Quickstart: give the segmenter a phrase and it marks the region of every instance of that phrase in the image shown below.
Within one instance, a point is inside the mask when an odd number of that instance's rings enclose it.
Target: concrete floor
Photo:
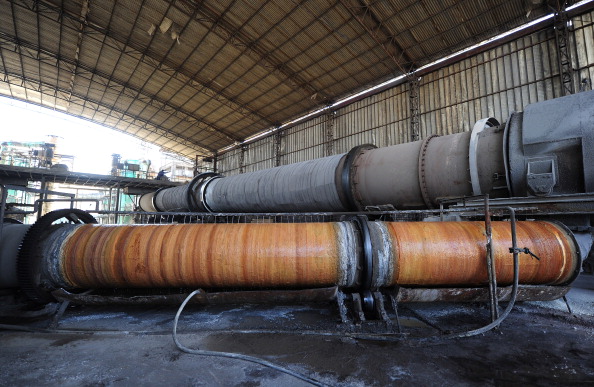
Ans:
[[[416,337],[475,328],[488,323],[488,307],[476,304],[409,304],[401,307],[400,312],[405,335],[392,337],[391,341],[360,340],[349,337],[339,323],[336,305],[253,306],[188,307],[180,320],[180,339],[184,345],[194,348],[241,353],[268,360],[329,385],[342,386],[429,385],[594,385],[594,278],[581,278],[567,297],[574,314],[569,314],[563,301],[520,303],[503,323],[500,330],[465,339],[420,340]],[[68,308],[55,331],[36,332],[0,331],[0,386],[164,386],[304,386],[308,384],[287,374],[245,361],[187,354],[177,349],[172,340],[171,331],[176,308],[79,307]],[[20,325],[32,328],[47,328],[47,319]],[[374,330],[373,323],[357,329]]]

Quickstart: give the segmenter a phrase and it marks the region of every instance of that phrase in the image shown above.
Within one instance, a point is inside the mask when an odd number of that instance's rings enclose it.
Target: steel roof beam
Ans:
[[[427,14],[428,18],[422,21],[429,21],[436,30],[431,36],[421,40],[416,41],[416,46],[422,46],[422,45],[438,38],[443,42],[445,34],[451,32],[461,25],[456,24],[446,29],[439,29],[433,20],[434,15],[431,16],[423,1],[419,1],[420,5]],[[502,12],[501,8],[505,7],[510,2],[507,0],[502,0],[495,5],[491,6],[487,12],[479,13],[471,17],[465,19],[465,23],[469,24],[469,22],[500,14]],[[418,63],[421,65],[428,62],[427,58],[437,57],[446,55],[439,53],[443,53],[444,49],[438,52],[427,53],[426,50],[420,47],[425,56],[423,63]],[[457,2],[454,2],[449,5],[442,4],[442,12],[454,9],[461,4]],[[497,30],[502,31],[506,29],[501,26],[496,26],[493,31],[488,31],[485,37],[490,37],[497,34]],[[398,38],[408,30],[404,30],[394,35],[394,38]],[[473,6],[474,0],[466,0],[465,2],[469,4],[469,6]],[[472,45],[472,43],[468,44],[464,43],[458,46]],[[540,8],[546,9],[546,5]],[[523,24],[529,20],[523,20]],[[478,41],[484,40],[479,38]],[[537,9],[535,8],[532,13]],[[450,46],[449,50],[452,50]]]
[[[215,127],[211,124],[204,122],[201,118],[196,116],[192,113],[185,111],[180,111],[179,113],[175,112],[177,117],[180,113],[191,117],[188,122],[197,123],[201,123],[207,127],[199,128],[202,131],[206,131],[212,133],[218,133],[229,141],[236,142],[243,140],[239,138],[221,128]],[[153,95],[148,95],[149,98],[157,100],[161,105],[168,108],[168,111],[175,110],[180,110],[179,106],[175,106],[161,98]],[[98,71],[91,69],[84,65],[79,63],[78,66],[89,72],[110,80],[110,76],[104,73],[99,73]],[[127,84],[121,80],[116,81],[125,87],[138,92],[137,89]],[[68,62],[68,60],[64,58],[58,58],[61,59],[57,61],[58,67],[61,62],[63,64]],[[117,47],[123,52],[122,47]],[[116,80],[112,76],[112,80]],[[109,81],[105,86],[109,85]]]
[[[175,71],[181,71],[181,69],[189,58],[200,48],[200,44],[203,42],[207,35],[211,33],[215,27],[213,23],[209,28],[207,33],[203,35],[192,51],[184,58],[181,65]],[[195,88],[196,92],[183,103],[185,104],[201,93],[211,87],[212,81],[208,81],[203,84],[201,88]],[[196,6],[183,3],[183,5],[188,5],[189,8],[187,12],[182,11],[186,16],[189,12],[191,14],[190,19],[184,28],[185,29],[195,18],[198,12],[198,10]],[[188,81],[184,83],[182,88],[187,86],[191,86],[194,79],[198,77],[204,67],[204,64],[192,74],[188,76]],[[252,114],[258,117],[253,123],[257,123],[263,121],[268,125],[272,125],[272,121],[265,116],[256,111],[250,110]],[[211,96],[210,99],[203,103],[195,109],[196,111],[201,110],[204,106],[209,104],[212,99],[216,100],[216,96]],[[223,104],[210,110],[204,118],[217,111],[227,105]],[[248,102],[241,104],[238,101],[239,109],[249,109]],[[221,51],[222,47],[217,50],[217,52],[209,58],[213,58]],[[224,13],[233,5],[236,0],[234,2],[230,3]],[[213,125],[220,121],[220,119],[213,122]],[[159,91],[166,86],[164,85]]]
[[[142,92],[149,83],[153,76],[154,76],[158,69],[157,67],[153,67],[151,72],[145,79],[144,83],[137,89]],[[163,14],[158,24],[155,24],[160,26],[163,22],[167,16],[173,4],[174,3],[170,3],[167,8],[167,9]],[[136,64],[133,71],[132,71],[128,81],[133,77],[133,75],[137,70],[141,63],[144,63],[144,55]],[[163,82],[161,86],[154,94],[158,96],[167,85],[172,78],[170,74],[169,81]],[[150,40],[146,47],[151,46],[158,33],[154,32],[153,33]],[[166,59],[175,45],[175,42],[172,43],[167,51],[164,56]],[[146,104],[138,114],[142,115],[146,109],[150,105]],[[158,114],[161,109],[156,110],[149,119],[150,121],[157,114]],[[183,35],[184,32],[189,24],[189,21],[183,28],[179,35]],[[180,132],[180,135],[184,135],[190,128]],[[128,106],[129,109],[135,101],[131,101],[131,102]],[[185,103],[178,106],[182,109],[185,104]],[[202,119],[206,121],[206,117],[203,116]],[[194,112],[198,111],[200,109],[194,109]],[[212,125],[216,127],[216,122]],[[109,26],[111,22],[107,24]],[[112,8],[112,12],[114,11]],[[115,4],[114,7],[115,10]]]
[[[209,56],[208,60],[207,60],[189,76],[189,81],[190,81],[199,75],[210,61],[220,53],[225,46],[225,44],[217,49],[215,53]],[[183,60],[184,63],[200,49],[201,45],[209,34],[214,30],[216,24],[211,24],[206,33],[201,38],[194,48]],[[189,21],[193,21],[197,14],[198,6],[185,2],[181,4],[187,7],[187,12],[182,11],[182,13],[192,14],[192,19]],[[238,0],[233,0],[222,13],[220,17],[223,18],[230,9]],[[267,125],[272,125],[272,122],[266,117],[258,113],[257,114],[261,117],[263,121],[266,121]],[[229,61],[229,62],[223,71],[219,72],[216,76],[212,77],[213,80],[225,71],[229,67],[233,61]],[[198,89],[194,94],[187,99],[185,103],[186,103],[195,98],[200,92]],[[198,106],[197,110],[199,110],[210,103],[209,99]],[[216,107],[218,108],[211,109],[206,116],[212,114],[220,109],[222,107]],[[207,87],[212,82],[210,81],[206,83]],[[239,78],[243,77],[245,73],[238,77]],[[245,106],[248,104],[246,103],[240,106]],[[184,87],[188,85],[185,83]]]
[[[11,2],[10,6],[11,8],[11,13],[14,31],[15,36],[18,36],[17,24],[16,19],[16,15],[14,6]],[[21,71],[23,75],[24,81],[26,81],[25,69],[23,61],[21,56],[19,54],[19,60],[21,68]],[[25,90],[25,96],[27,100],[29,99],[26,88]]]
[[[280,23],[285,20],[303,4],[308,0],[302,0],[294,5],[298,6],[288,13],[276,24],[271,27],[261,35],[260,39],[265,36]],[[227,87],[233,85],[245,76],[245,75],[250,73],[254,67],[262,65],[258,61],[254,61],[251,67],[245,69],[245,71],[239,76],[234,79]],[[251,21],[268,2],[263,2],[256,12],[240,26],[236,27],[236,30],[240,30]],[[239,93],[240,94],[249,88],[253,88],[270,74],[270,73],[269,73],[259,78],[258,79]],[[188,8],[187,13],[198,8],[187,1],[185,1],[181,4]],[[236,58],[240,57],[248,52],[249,52],[250,46],[239,46],[242,50]],[[225,72],[231,65],[233,61],[229,61],[226,67],[219,72],[214,78]],[[225,46],[220,46],[217,50],[210,58],[213,58],[219,54]],[[208,33],[209,33],[219,26],[215,23],[211,22]],[[283,42],[280,46],[275,48],[267,54],[271,55],[281,47],[289,42]],[[218,20],[223,19],[228,9],[226,9],[218,18]],[[198,75],[206,65],[205,63],[196,72]],[[314,20],[305,27],[303,28],[306,29],[318,20]],[[264,92],[251,100],[256,100],[261,96],[267,94]],[[209,114],[215,113],[220,108],[214,108]],[[272,124],[268,119],[269,125],[274,126],[279,123]],[[206,105],[207,101],[199,107],[199,109]],[[200,21],[210,21],[206,19],[200,19]],[[329,8],[324,12],[328,12],[331,8]],[[227,7],[231,7],[232,3]],[[289,94],[290,92],[283,96],[283,97]],[[253,43],[256,44],[259,40]]]
[[[143,119],[143,118],[134,116],[123,110],[111,105],[106,104],[101,101],[97,101],[73,92],[72,96],[84,102],[78,105],[84,108],[84,103],[88,102],[96,106],[94,108],[109,117],[115,112],[121,116],[128,117],[123,121],[160,136],[187,148],[194,150],[204,156],[212,155],[215,150],[197,144],[188,138],[181,137],[177,134]],[[20,87],[31,89],[39,93],[50,94],[46,91],[49,90],[57,95],[61,100],[66,101],[69,90],[50,84],[48,84],[40,80],[26,79],[21,74],[7,73],[9,83],[14,84],[13,78],[21,81]],[[109,127],[109,128],[134,136],[146,142],[146,139],[136,134],[131,133],[121,129]],[[76,116],[80,118],[96,123],[98,121],[92,121],[84,117]],[[182,153],[169,148],[173,153]],[[139,126],[136,121],[144,124]],[[194,156],[188,154],[189,158]],[[27,102],[35,104],[34,102],[28,101]],[[66,114],[74,115],[71,112]]]
[[[393,33],[389,29],[374,12],[370,5],[360,0],[338,0],[368,33],[373,39],[384,51],[393,62],[403,75],[408,73],[413,69],[414,63],[403,48],[399,45],[395,38]],[[404,68],[407,64],[410,68]]]
[[[4,72],[5,70],[3,72],[2,78],[2,82],[7,83],[9,87],[8,86],[8,90],[10,93],[11,98],[15,98],[12,88],[9,82],[8,81],[8,75]],[[6,69],[6,63],[3,50],[0,50],[0,64],[2,65],[2,69]]]
[[[368,52],[363,51],[361,53],[352,55],[350,61],[343,64],[342,69],[344,71],[352,77],[355,76],[349,70],[348,64],[352,61],[355,61],[364,56],[368,55]],[[329,57],[344,49],[349,49],[344,45],[341,46],[327,53]],[[259,64],[255,63],[251,67],[246,69],[244,73],[240,75],[237,79],[241,79],[245,75],[249,73],[252,69]],[[319,21],[317,17],[310,22],[310,23],[303,27],[304,30],[308,29],[310,26]],[[331,73],[326,73],[319,77],[312,80],[312,82],[315,81],[321,77],[328,75],[338,83],[339,82]],[[306,71],[317,64],[313,60],[312,63],[306,67],[302,68],[302,71]],[[335,8],[327,8],[319,18],[322,19],[326,14]],[[292,106],[285,106],[287,107],[278,110],[274,113],[280,114]],[[313,45],[317,45],[327,37],[323,37],[315,41]],[[253,84],[255,85],[264,79],[266,75],[256,80]],[[283,47],[288,41],[283,43],[272,51],[273,52]],[[263,92],[252,99],[256,100],[267,93]],[[365,35],[367,32],[365,31],[356,37],[358,39]],[[292,92],[288,92],[278,99],[284,98]],[[303,4],[304,8],[311,13],[308,9],[306,4]],[[263,34],[266,35],[270,30],[270,29]],[[299,5],[308,0],[303,0]],[[270,126],[276,126],[279,124],[277,123]],[[331,29],[328,33],[332,33]],[[379,55],[375,55],[380,59]],[[270,128],[263,130],[266,131]],[[237,83],[237,80],[233,81]],[[216,112],[216,109],[212,110]],[[290,119],[286,120],[290,122]]]
[[[484,14],[480,14],[476,16],[468,20],[474,20],[481,17],[484,17]],[[445,31],[440,32],[437,36],[441,36],[442,35],[446,32],[451,30],[452,29]],[[355,59],[361,56],[367,54],[364,52],[360,54],[358,55],[360,56],[355,57]],[[448,6],[444,9],[450,9],[454,7],[453,5],[452,6]],[[278,113],[280,113],[284,112],[287,108],[278,111]],[[335,54],[339,49],[333,51],[330,55]],[[506,4],[504,3],[500,4],[496,7],[500,7]],[[397,38],[400,34],[400,33],[393,36]],[[273,128],[269,128],[265,130],[264,129],[265,132]],[[428,40],[429,39],[419,42],[422,43]],[[286,121],[291,121],[291,119],[287,119]],[[367,31],[366,30],[363,34],[367,33]],[[308,67],[303,70],[306,70],[310,67]],[[378,81],[378,83],[382,83],[380,82]],[[336,99],[340,99],[342,98],[338,98]],[[426,71],[423,72],[426,73]]]
[[[83,37],[84,28],[87,24],[87,18],[89,11],[89,0],[83,0],[81,7],[81,13],[79,19],[79,25],[78,27],[79,31],[77,37],[77,42],[74,55],[75,66],[72,72],[69,85],[70,89],[70,96],[74,90],[74,86],[76,75],[76,73],[79,61],[80,53]],[[40,13],[36,12],[37,19],[38,23],[37,26],[38,36],[40,33],[39,14]],[[70,103],[68,101],[66,108],[68,110]],[[39,46],[41,46],[41,42],[39,41]],[[41,72],[39,75],[41,76]]]
[[[223,130],[202,122],[201,118],[195,116],[191,113],[182,110],[178,107],[157,96],[146,93],[140,94],[140,92],[125,82],[116,78],[111,77],[107,74],[71,59],[61,58],[56,54],[37,46],[33,43],[21,41],[17,38],[0,32],[0,44],[4,46],[4,49],[9,49],[13,46],[17,49],[20,56],[36,60],[41,61],[43,57],[48,57],[54,59],[61,64],[66,65],[74,72],[77,67],[79,70],[79,76],[83,76],[82,70],[92,75],[88,79],[91,83],[94,82],[93,76],[101,77],[104,81],[101,85],[108,89],[119,91],[120,95],[125,94],[142,102],[159,108],[167,113],[183,120],[186,122],[198,125],[202,123],[205,127],[200,129],[208,132],[217,134],[227,139],[236,142],[240,140],[226,134]],[[111,83],[116,83],[115,87],[110,86]]]
[[[200,21],[211,23],[215,26],[214,30],[218,32],[220,36],[230,44],[239,49],[243,50],[266,68],[272,73],[279,76],[288,81],[288,84],[294,88],[305,92],[308,97],[315,95],[319,95],[326,99],[320,91],[315,89],[310,83],[300,77],[296,72],[289,68],[281,61],[275,58],[268,52],[264,49],[259,47],[257,40],[253,40],[243,32],[222,18],[205,3],[197,10],[201,16]],[[179,9],[187,13],[187,10],[180,8]],[[187,4],[187,0],[182,0]],[[190,7],[194,6],[190,3]]]
[[[161,72],[201,92],[217,101],[227,106],[234,111],[246,117],[255,116],[251,118],[254,121],[265,120],[265,117],[236,101],[233,97],[227,96],[221,91],[214,89],[208,82],[197,79],[190,79],[190,76],[180,67],[165,58],[160,60],[153,57],[154,53],[149,52],[148,48],[140,47],[131,41],[127,46],[121,37],[116,37],[112,31],[89,22],[85,31],[85,36],[99,35],[106,40],[101,42],[106,45],[108,40],[113,43],[112,47],[129,56],[136,60],[145,57],[153,61],[146,61],[156,68]],[[51,2],[44,0],[36,0],[35,3],[41,5],[46,9],[55,13],[61,16],[76,20],[77,16],[61,10]],[[28,9],[32,8],[19,3],[27,3],[27,0],[9,0],[10,2]]]
[[[120,50],[119,55],[115,63],[112,67],[111,73],[108,78],[108,85],[111,81],[111,79],[117,69],[119,68],[120,62],[124,56],[122,50]],[[136,25],[137,22],[140,16],[140,11],[134,17],[134,21],[132,22],[132,26]],[[124,46],[128,45],[131,37],[132,31],[128,35],[125,40]],[[103,99],[107,90],[108,89],[104,89],[99,100],[103,100]],[[146,0],[141,0],[140,9],[144,7]],[[115,10],[116,5],[117,7],[117,2],[114,2],[114,7],[112,10],[112,14]],[[110,17],[110,22],[111,22],[113,14]],[[111,27],[108,23],[107,28]],[[119,98],[119,95],[116,99],[116,102]],[[101,45],[101,49],[104,47]],[[116,126],[120,123],[118,122]]]

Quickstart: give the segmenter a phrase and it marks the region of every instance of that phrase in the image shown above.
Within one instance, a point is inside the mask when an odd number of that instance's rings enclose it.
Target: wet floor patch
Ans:
[[[341,324],[336,305],[259,306],[255,305],[188,307],[180,319],[180,341],[189,347],[215,351],[233,352],[262,358],[331,385],[339,386],[432,385],[574,385],[591,383],[594,378],[592,351],[594,347],[594,317],[588,314],[572,314],[549,303],[520,303],[496,331],[465,339],[439,339],[441,333],[478,328],[489,322],[489,308],[484,304],[407,304],[398,308],[403,335],[395,333],[396,315],[390,314],[392,325],[375,321],[351,325]],[[99,385],[122,386],[137,384],[148,385],[303,386],[308,384],[291,376],[245,361],[192,355],[179,351],[172,342],[171,331],[176,308],[73,307],[66,310],[55,332],[22,332],[0,331],[0,380],[9,385]],[[48,319],[22,323],[31,328],[48,328]],[[392,334],[373,337],[374,332]]]

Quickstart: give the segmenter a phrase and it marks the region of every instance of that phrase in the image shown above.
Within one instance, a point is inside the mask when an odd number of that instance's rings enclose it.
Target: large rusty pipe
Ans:
[[[319,287],[337,285],[349,287],[355,284],[357,265],[357,253],[351,250],[355,245],[355,230],[350,222],[333,223],[281,224],[200,224],[113,226],[91,225],[78,226],[52,241],[54,247],[48,246],[48,251],[55,251],[57,256],[47,261],[53,266],[46,270],[55,286],[69,288],[136,287],[144,288],[165,287],[249,287]]]
[[[142,225],[113,226],[99,225],[62,226],[52,231],[40,245],[41,261],[33,262],[34,277],[41,277],[39,283],[49,291],[58,288],[200,287],[207,288],[303,288],[337,286],[357,289],[364,283],[362,273],[372,271],[371,288],[402,286],[442,287],[447,286],[484,286],[488,281],[485,257],[486,241],[483,222],[377,222],[368,222],[371,247],[365,249],[354,222],[318,223]],[[517,222],[518,247],[530,249],[538,258],[520,253],[520,284],[559,285],[571,282],[579,266],[579,249],[572,235],[563,226],[547,222]],[[509,249],[512,245],[509,222],[492,222],[493,248],[498,282],[504,285],[512,282],[513,264]],[[363,251],[372,251],[371,268],[361,270],[367,259],[361,255]]]
[[[376,250],[374,259],[381,264],[375,265],[374,282],[386,286],[465,286],[484,285],[488,283],[486,260],[486,242],[484,222],[372,222],[370,228],[375,236],[375,240],[383,240],[383,245]],[[579,249],[571,233],[561,225],[552,222],[517,222],[517,243],[519,247],[527,249],[539,258],[526,254],[520,254],[519,262],[520,284],[560,285],[571,282],[579,269]],[[513,278],[513,267],[512,256],[509,249],[512,245],[510,226],[509,222],[492,222],[492,238],[496,275],[499,285],[510,285]]]

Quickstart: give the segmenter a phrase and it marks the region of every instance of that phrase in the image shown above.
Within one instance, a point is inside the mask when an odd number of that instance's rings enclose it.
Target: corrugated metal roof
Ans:
[[[0,3],[0,93],[67,112],[134,135],[186,156],[211,153],[365,87],[427,63],[447,53],[538,17],[546,10],[545,2],[528,13],[526,0],[449,0],[445,1],[347,0],[328,1],[308,0],[216,0],[137,0],[133,1],[57,0],[7,0]]]

